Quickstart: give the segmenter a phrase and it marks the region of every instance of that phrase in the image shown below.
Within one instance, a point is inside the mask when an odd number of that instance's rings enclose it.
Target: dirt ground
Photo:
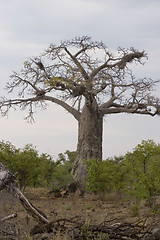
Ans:
[[[24,194],[33,205],[40,210],[44,212],[49,220],[64,218],[69,219],[76,216],[82,219],[87,224],[99,224],[105,221],[110,221],[114,219],[117,222],[134,222],[139,219],[143,219],[147,217],[153,220],[157,218],[157,215],[154,215],[153,212],[144,205],[144,203],[135,204],[134,200],[129,200],[123,198],[117,194],[113,194],[102,196],[98,196],[91,194],[87,194],[86,193],[84,197],[80,197],[76,194],[69,195],[65,197],[61,198],[55,198],[52,194],[48,195],[47,190],[41,189],[28,189]],[[17,217],[8,221],[16,226],[19,238],[17,239],[23,240],[32,239],[29,234],[30,230],[37,224],[25,211],[23,207],[17,199],[10,194],[5,191],[0,191],[0,218],[7,216],[11,214],[16,213]]]

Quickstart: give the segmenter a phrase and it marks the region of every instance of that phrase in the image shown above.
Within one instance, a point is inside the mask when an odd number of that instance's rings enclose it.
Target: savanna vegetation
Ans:
[[[104,161],[100,162],[97,160],[89,160],[87,173],[86,182],[88,190],[96,192],[110,192],[115,191],[130,196],[134,196],[138,199],[145,199],[149,206],[153,207],[155,202],[155,198],[160,192],[160,145],[155,143],[151,140],[145,141],[144,140],[134,148],[132,152],[128,152],[125,156],[117,157],[110,159],[109,158]]]
[[[155,143],[153,140],[144,141],[144,140],[134,148],[132,152],[128,152],[123,156],[108,158],[100,162],[98,159],[90,159],[86,161],[87,167],[87,175],[85,179],[86,191],[98,194],[103,194],[116,192],[126,196],[133,196],[137,199],[145,199],[150,208],[154,206],[155,198],[160,192],[160,145]],[[66,187],[73,182],[71,171],[76,157],[76,152],[67,150],[64,154],[60,153],[55,161],[52,156],[43,153],[39,154],[37,150],[33,145],[29,144],[22,149],[17,148],[10,143],[2,141],[0,144],[0,161],[9,168],[11,172],[15,174],[16,178],[21,189],[25,189],[27,187],[32,187],[36,188],[40,187],[48,189],[48,191],[52,191]]]
[[[49,188],[47,189],[61,187],[66,184],[70,182],[72,178],[71,175],[71,171],[74,160],[75,152],[66,151],[65,154],[60,153],[57,160],[55,162],[50,155],[42,153],[43,154],[39,154],[36,148],[32,144],[27,144],[23,149],[17,148],[9,142],[2,141],[0,144],[0,160],[4,165],[8,167],[11,172],[15,175],[19,185],[21,189],[25,189],[27,187],[33,187],[37,188],[38,187]]]
[[[9,168],[10,172],[16,176],[17,185],[21,188],[29,200],[47,214],[46,222],[44,226],[35,224],[33,220],[27,220],[28,216],[17,202],[3,191],[1,191],[0,198],[2,202],[0,209],[2,216],[10,213],[11,209],[18,213],[20,220],[12,220],[15,224],[3,225],[18,229],[18,239],[44,239],[43,237],[49,237],[45,239],[57,239],[55,240],[65,239],[151,239],[144,236],[150,236],[149,227],[159,221],[157,219],[160,212],[160,204],[156,202],[160,192],[160,145],[151,140],[143,141],[134,148],[132,152],[128,152],[123,156],[108,158],[100,162],[98,159],[90,159],[85,161],[87,168],[87,173],[84,182],[86,189],[86,194],[81,198],[75,194],[69,192],[69,186],[75,183],[71,173],[74,162],[76,158],[76,152],[67,150],[65,153],[60,153],[55,161],[52,156],[42,153],[40,155],[35,146],[28,144],[22,149],[14,147],[10,142],[0,141],[0,162]],[[54,230],[49,233],[45,233],[51,224]],[[0,231],[0,236],[4,230],[2,225]],[[9,234],[9,229],[5,228],[6,234]],[[46,229],[43,235],[41,228]],[[118,225],[114,225],[119,221]],[[57,224],[59,226],[56,231]]]

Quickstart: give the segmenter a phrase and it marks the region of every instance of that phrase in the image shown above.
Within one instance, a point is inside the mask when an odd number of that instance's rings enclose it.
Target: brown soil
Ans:
[[[123,198],[117,194],[112,194],[104,196],[98,196],[90,194],[87,194],[83,197],[79,197],[78,195],[74,194],[67,196],[64,198],[56,198],[52,195],[47,195],[47,190],[39,189],[28,189],[25,193],[25,195],[28,199],[35,207],[44,212],[49,220],[54,220],[62,218],[71,218],[77,216],[83,220],[87,224],[99,224],[105,221],[111,221],[113,218],[115,222],[134,222],[139,219],[148,217],[148,218],[153,220],[155,217],[153,213],[143,204],[135,205],[134,200],[127,200]],[[37,224],[32,218],[33,217],[28,216],[20,202],[10,194],[5,191],[0,191],[0,218],[17,212],[17,217],[7,221],[15,225],[19,233],[19,239],[32,239],[29,235],[30,230]]]

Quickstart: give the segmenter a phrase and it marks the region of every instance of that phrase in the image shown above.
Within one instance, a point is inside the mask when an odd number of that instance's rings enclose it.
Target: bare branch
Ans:
[[[81,114],[80,113],[80,112],[70,106],[65,102],[56,98],[48,96],[44,96],[44,100],[50,101],[55,103],[61,106],[75,117],[76,120],[79,120]]]
[[[72,55],[69,50],[65,47],[65,50],[72,59],[80,71],[85,80],[88,80],[88,75],[85,70],[75,56]]]
[[[156,111],[153,113],[150,111],[146,109],[147,110],[141,110],[137,108],[129,108],[131,109],[123,107],[122,108],[119,104],[119,106],[115,108],[101,109],[102,113],[105,114],[111,114],[126,113],[137,114],[146,115],[155,116],[157,113],[157,111]]]
[[[7,114],[10,108],[15,108],[17,104],[22,109],[29,108],[29,115],[25,118],[33,121],[34,107],[41,106],[44,108],[45,101],[51,101],[61,106],[73,115],[78,121],[80,117],[80,103],[82,103],[81,98],[83,97],[91,101],[91,99],[96,98],[100,110],[105,114],[116,112],[129,112],[140,111],[137,113],[153,115],[156,112],[150,111],[148,107],[153,107],[159,115],[158,108],[160,104],[159,99],[158,101],[152,96],[153,86],[158,82],[148,78],[137,79],[133,76],[132,72],[128,67],[128,63],[137,62],[142,64],[141,60],[146,57],[146,53],[143,51],[138,51],[132,48],[128,49],[119,48],[117,53],[112,54],[102,42],[93,42],[90,37],[84,36],[63,42],[58,46],[51,44],[44,54],[39,57],[32,58],[25,62],[23,67],[19,74],[15,72],[11,75],[11,80],[7,85],[7,90],[11,93],[16,89],[21,89],[18,93],[19,98],[11,99],[13,100],[2,98],[0,102],[0,111],[3,116]],[[69,101],[75,102],[76,110]]]
[[[98,108],[102,111],[104,110],[102,109],[107,109],[111,107],[112,105],[113,107],[113,103],[116,98],[115,96],[113,97],[109,100],[103,104]]]
[[[2,102],[0,102],[0,106],[1,112],[2,115],[6,115],[10,108],[18,106],[23,107],[29,106],[29,115],[24,119],[29,120],[31,120],[32,123],[34,121],[33,114],[34,114],[32,106],[34,102],[35,102],[39,103],[41,99],[41,101],[48,101],[53,102],[61,106],[70,113],[77,119],[75,120],[79,120],[80,114],[80,112],[73,108],[65,102],[59,99],[49,96],[42,96],[41,98],[38,96],[36,96],[36,97],[24,99],[19,99],[5,100]]]
[[[140,59],[143,57],[146,57],[146,55],[143,50],[143,52],[136,52],[132,49],[133,52],[129,53],[125,53],[123,57],[113,58],[109,57],[106,62],[101,65],[93,70],[89,77],[90,79],[94,79],[92,78],[97,75],[100,71],[106,68],[110,69],[116,67],[120,68],[118,69],[123,69],[125,68],[127,63],[132,62],[134,60],[138,60],[140,63]],[[110,63],[110,62],[114,62],[115,63]]]
[[[127,63],[129,63],[133,61],[134,60],[138,60],[136,61],[140,62],[140,60],[142,57],[146,57],[146,55],[144,51],[142,52],[134,51],[136,50],[132,49],[133,52],[126,54],[124,54],[124,55],[119,62],[115,64],[115,65],[119,67],[119,69],[124,69]]]
[[[74,56],[75,58],[79,56],[77,55],[79,55],[83,52],[84,52],[89,48],[87,46],[83,48],[78,51]]]

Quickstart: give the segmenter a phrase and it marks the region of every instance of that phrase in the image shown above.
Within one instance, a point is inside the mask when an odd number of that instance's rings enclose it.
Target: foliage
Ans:
[[[145,199],[151,208],[154,204],[155,196],[160,193],[160,145],[153,142],[153,140],[149,140],[145,141],[144,140],[134,148],[133,152],[129,152],[123,157],[117,157],[100,162],[99,160],[93,159],[88,160],[87,163],[88,167],[87,172],[86,182],[88,190],[94,192],[102,192],[123,191],[124,193],[128,192],[128,193],[139,198]]]
[[[149,205],[152,206],[154,201],[154,197],[160,192],[160,170],[159,172],[160,166],[160,145],[155,144],[152,140],[147,140],[149,141],[142,141],[140,145],[139,143],[131,153],[127,153],[125,157],[125,164],[127,175],[129,187],[130,192],[134,193],[137,197],[146,199],[147,200]]]
[[[68,162],[72,163],[70,164],[74,163],[74,162],[76,158],[76,151],[72,151],[66,150],[67,151],[63,154],[64,153],[59,153],[57,161],[59,161],[63,163]]]
[[[59,155],[56,163],[57,163],[55,170],[55,171],[52,172],[52,177],[53,181],[52,184],[52,188],[53,190],[59,188],[61,188],[65,186],[73,181],[71,174],[72,166],[73,168],[73,163],[75,159],[76,152],[71,152],[68,150],[64,153],[68,156],[66,157],[64,154],[60,153]]]
[[[87,162],[88,167],[87,172],[86,181],[87,185],[87,189],[94,192],[101,191],[105,191],[109,192],[115,190],[120,190],[124,187],[125,181],[124,177],[123,166],[121,163],[122,162],[115,162],[117,161],[107,159],[107,160],[100,162],[99,160],[95,159],[89,159]]]
[[[27,186],[34,187],[47,187],[51,188],[55,185],[63,185],[70,181],[71,177],[71,171],[73,162],[73,155],[75,157],[75,152],[66,151],[68,158],[67,160],[63,154],[59,154],[59,159],[54,162],[51,156],[43,153],[39,156],[38,152],[34,146],[30,144],[28,144],[22,149],[17,148],[9,142],[2,141],[0,144],[0,161],[9,168],[11,172],[15,174],[21,189]],[[71,158],[68,157],[72,156]]]
[[[34,149],[32,145],[26,145],[24,149],[23,150],[17,149],[9,142],[4,143],[3,140],[0,144],[0,156],[1,162],[7,166],[10,170],[11,172],[15,174],[19,183],[21,188],[26,186],[30,183],[29,182],[33,184],[34,180],[36,177],[38,173],[38,168],[37,170],[38,162],[38,158],[36,150]]]
[[[102,193],[121,192],[126,194],[126,192],[134,196],[138,199],[145,199],[151,208],[153,206],[156,195],[160,193],[160,145],[153,142],[153,140],[144,141],[144,140],[134,148],[132,152],[128,152],[125,156],[116,157],[100,161],[96,159],[90,159],[86,161],[88,167],[85,182],[87,190],[94,192]],[[39,154],[36,148],[32,145],[28,144],[22,149],[17,148],[9,142],[0,141],[0,161],[8,167],[12,173],[16,175],[19,184],[21,188],[25,188],[26,186],[35,187],[44,187],[52,189],[62,188],[73,181],[71,174],[72,167],[76,156],[76,152],[67,150],[64,154],[60,153],[57,160],[54,162],[51,156],[43,153]],[[136,214],[136,205],[131,210]]]

